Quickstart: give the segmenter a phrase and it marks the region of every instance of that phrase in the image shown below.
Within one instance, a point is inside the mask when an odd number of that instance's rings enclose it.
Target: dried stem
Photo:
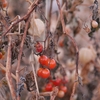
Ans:
[[[52,8],[53,0],[51,0],[50,5],[49,16],[49,29],[50,31],[51,22],[52,10]]]
[[[70,36],[66,29],[66,28],[63,16],[63,12],[61,11],[63,11],[60,6],[59,0],[55,0],[57,1],[57,3],[60,13],[60,18],[63,29],[63,31],[71,40],[76,50],[76,74],[79,79],[78,74],[79,76],[78,71],[78,65],[79,55],[79,51],[76,43],[74,39],[72,39],[74,38]],[[76,86],[76,81],[73,86],[72,93],[70,99],[71,100],[72,100],[72,98],[75,92]],[[63,7],[62,6],[62,8],[63,8]]]
[[[6,67],[4,67],[0,62],[0,68],[4,71],[6,72]],[[11,76],[16,80],[16,76],[12,73],[11,72]]]
[[[70,100],[74,100],[72,99],[75,93],[77,82],[74,82],[71,95],[70,98]]]
[[[37,95],[39,95],[39,90],[37,80],[35,70],[34,66],[35,68],[34,63],[33,58],[34,60],[33,55],[33,50],[31,50],[30,61],[32,68],[34,76],[36,88],[37,90]]]
[[[11,36],[9,34],[8,39],[8,46],[7,57],[6,70],[6,76],[9,88],[10,88],[10,90],[13,100],[16,100],[16,94],[13,84],[11,73]]]
[[[20,46],[20,52],[18,56],[18,60],[16,72],[16,77],[17,81],[16,79],[17,83],[17,89],[18,87],[19,81],[19,77],[20,65],[22,53],[23,49],[24,41],[26,37],[27,32],[30,20],[30,18],[29,18],[31,14],[36,7],[40,0],[36,0],[31,6],[27,14],[14,23],[13,24],[14,25],[18,23],[23,20],[25,20],[26,21],[24,33],[22,39]],[[8,31],[12,28],[12,25],[8,28],[7,32]],[[18,95],[17,100],[20,100],[20,98]],[[8,32],[4,33],[4,36],[6,33]]]
[[[76,43],[74,39],[72,39],[74,38],[70,36],[66,29],[65,22],[64,21],[63,14],[62,10],[60,6],[59,0],[56,0],[57,2],[60,13],[60,18],[63,29],[63,31],[71,40],[76,50],[76,72],[78,76],[78,63],[79,55],[79,51]]]
[[[58,93],[58,87],[54,87],[51,95],[50,96],[50,100],[54,100],[56,97]]]
[[[27,32],[30,20],[30,18],[28,18],[26,22],[25,27],[24,33],[22,39],[20,46],[20,51],[19,49],[20,52],[18,56],[18,60],[16,72],[16,76],[17,88],[18,88],[19,81],[19,77],[20,65],[22,53],[23,49],[24,41],[26,37]],[[17,100],[20,100],[18,95]]]

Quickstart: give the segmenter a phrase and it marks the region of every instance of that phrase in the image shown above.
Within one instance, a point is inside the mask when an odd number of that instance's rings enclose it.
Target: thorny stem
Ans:
[[[16,94],[13,84],[11,73],[11,36],[9,34],[8,39],[8,46],[7,57],[6,70],[6,76],[9,88],[12,96],[13,100],[16,100]]]
[[[18,60],[16,72],[16,77],[17,87],[18,89],[19,79],[19,75],[20,65],[22,53],[23,49],[24,41],[26,37],[27,32],[30,20],[30,18],[28,18],[26,22],[25,27],[24,33],[22,39],[20,46],[20,51],[19,49],[20,52],[18,56]],[[20,100],[18,95],[17,100]]]
[[[76,50],[76,72],[78,76],[78,63],[79,55],[79,51],[76,43],[74,39],[72,39],[74,38],[70,36],[66,29],[65,23],[64,22],[62,10],[60,6],[59,0],[56,0],[57,2],[60,13],[60,17],[62,26],[63,28],[63,32],[66,33],[66,34],[71,40]]]

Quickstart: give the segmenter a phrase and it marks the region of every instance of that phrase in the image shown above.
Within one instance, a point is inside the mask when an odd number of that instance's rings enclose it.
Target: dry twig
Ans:
[[[60,6],[59,0],[56,0],[57,2],[60,13],[60,18],[63,29],[63,31],[71,40],[76,50],[76,72],[78,76],[78,63],[79,55],[79,51],[76,43],[74,39],[72,39],[74,38],[70,36],[66,29],[65,22],[64,21],[63,14],[62,10]],[[63,7],[62,6],[62,8],[63,8]]]
[[[16,100],[16,94],[13,84],[11,73],[11,37],[12,36],[8,35],[8,46],[7,57],[6,70],[6,76],[7,80],[10,90],[13,100]]]

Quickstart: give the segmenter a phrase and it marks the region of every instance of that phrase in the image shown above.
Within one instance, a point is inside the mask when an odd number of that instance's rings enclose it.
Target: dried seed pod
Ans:
[[[83,64],[84,65],[90,62],[90,61],[94,61],[96,56],[96,53],[92,47],[90,48],[81,48],[79,52],[79,59],[82,65]]]
[[[45,27],[45,26],[42,20],[41,20],[37,18],[35,20],[34,16],[31,20],[29,30],[28,28],[28,33],[34,37],[34,36],[37,37],[41,37],[41,35],[43,35]]]

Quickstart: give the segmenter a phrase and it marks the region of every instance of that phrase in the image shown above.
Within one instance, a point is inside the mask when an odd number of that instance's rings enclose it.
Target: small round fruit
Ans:
[[[59,90],[57,95],[59,98],[63,98],[65,94],[64,91],[60,90]]]
[[[48,57],[44,55],[42,55],[41,57],[40,55],[39,62],[40,64],[46,66],[48,65]]]
[[[97,28],[98,26],[98,22],[94,20],[92,20],[92,24],[91,22],[93,28]]]
[[[64,91],[65,94],[67,91],[67,87],[62,85],[61,87],[60,85],[60,90]]]
[[[50,83],[48,83],[47,85],[46,83],[45,90],[48,91],[52,91],[53,87],[54,86]]]
[[[40,78],[42,75],[43,68],[39,68],[37,72],[37,74]]]
[[[45,67],[42,71],[41,76],[42,78],[46,78],[50,77],[50,71],[46,68]]]
[[[55,79],[57,80],[53,80],[53,84],[56,86],[62,85],[61,84],[62,80],[59,78]]]
[[[59,46],[62,47],[64,47],[64,40],[63,40],[59,42]]]
[[[0,58],[1,60],[3,56],[1,52],[0,53]]]
[[[8,4],[6,0],[2,0],[2,6],[3,8],[7,7]]]
[[[48,68],[50,69],[54,69],[56,66],[56,61],[53,59],[48,59]]]
[[[36,52],[42,52],[43,51],[43,47],[41,43],[37,42],[35,45],[36,49]]]

